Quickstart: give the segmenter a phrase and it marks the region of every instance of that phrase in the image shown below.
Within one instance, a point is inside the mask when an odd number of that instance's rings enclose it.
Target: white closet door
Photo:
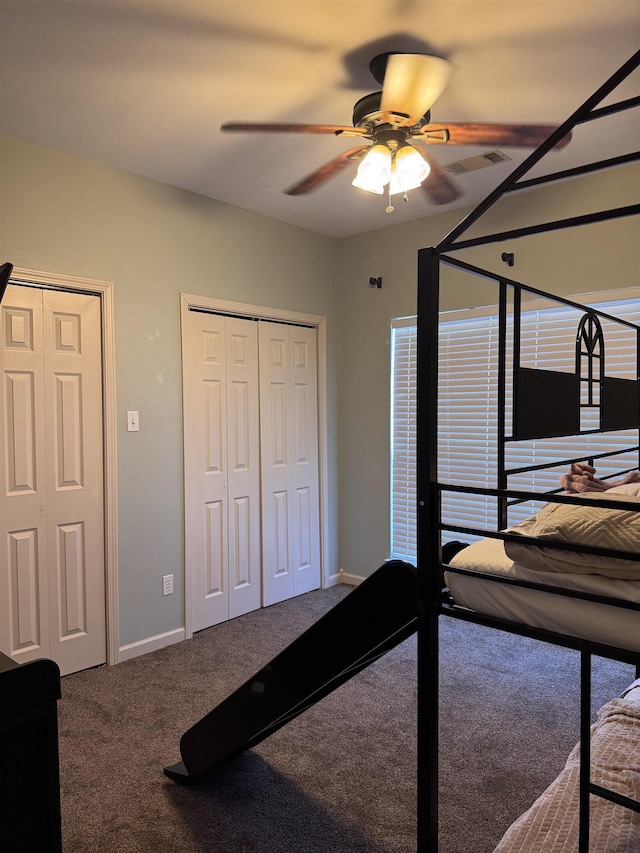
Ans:
[[[245,319],[226,318],[227,388],[228,553],[229,594],[229,617],[231,618],[261,607],[260,478],[258,350],[257,323]]]
[[[186,347],[185,384],[185,426],[187,453],[187,571],[191,579],[192,630],[197,631],[260,607],[259,487],[257,328],[252,321],[199,312],[189,312]]]
[[[34,288],[19,288],[9,285],[1,305],[2,327],[2,451],[0,458],[2,469],[2,487],[0,491],[0,523],[2,535],[2,549],[0,553],[0,649],[19,663],[49,656],[49,595],[46,552],[47,545],[45,427],[44,403],[45,393],[43,338],[42,292]]]
[[[2,441],[0,525],[3,546],[0,555],[0,649],[22,663],[42,656],[54,658],[64,674],[106,662],[105,614],[101,336],[100,299],[82,294],[9,286],[2,303]]]
[[[263,553],[262,560],[263,586],[263,602],[265,606],[320,587],[320,576],[317,405],[316,329],[266,322],[260,322],[260,383]]]
[[[187,444],[187,487],[189,494],[187,531],[187,560],[192,579],[191,584],[192,628],[196,631],[225,620],[228,616],[226,572],[227,530],[226,480],[226,365],[224,317],[190,312],[188,316],[187,359],[185,374],[185,440]]]
[[[93,296],[44,289],[45,399],[48,484],[47,495],[49,584],[50,606],[50,656],[60,664],[62,672],[74,672],[106,661],[104,541],[103,424],[100,299]]]
[[[313,328],[290,326],[290,371],[292,422],[292,450],[291,454],[292,472],[291,556],[294,575],[294,596],[320,587],[321,577],[320,566],[319,477],[317,382],[317,357],[316,330]]]

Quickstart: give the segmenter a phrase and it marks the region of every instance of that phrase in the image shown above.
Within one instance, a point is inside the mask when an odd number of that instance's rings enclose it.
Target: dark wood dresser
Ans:
[[[57,714],[57,702],[61,695],[59,667],[53,661],[45,659],[19,665],[0,652],[0,852],[5,853],[47,853],[62,850],[61,828]]]

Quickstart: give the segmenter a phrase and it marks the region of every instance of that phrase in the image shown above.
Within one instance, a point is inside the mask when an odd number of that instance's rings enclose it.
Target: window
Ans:
[[[497,351],[498,319],[496,307],[442,313],[439,330],[440,380],[438,422],[438,476],[441,483],[488,487],[497,487]],[[391,555],[398,558],[416,561],[416,363],[417,341],[416,317],[393,320],[391,334],[392,361],[391,402]],[[568,306],[551,307],[540,300],[522,306],[521,365],[568,372],[575,372],[575,341],[583,313]],[[589,433],[576,439],[535,439],[510,443],[507,447],[507,468],[532,462],[541,464],[564,458],[587,455],[595,445]],[[443,493],[442,523],[496,530],[498,501],[492,497]],[[636,333],[601,317],[606,356],[605,375],[635,379]],[[640,303],[635,292],[629,290],[575,297],[611,315],[640,324]],[[600,339],[588,359],[580,364],[580,375],[591,380],[582,383],[582,429],[597,428],[599,396],[594,391],[594,355],[599,357]],[[563,467],[511,476],[508,488],[541,491],[558,488],[558,477],[565,471]],[[598,438],[597,452],[620,450],[637,444],[637,431],[614,431]],[[510,508],[508,522],[513,525],[536,510],[531,504],[516,504]],[[634,453],[616,457],[618,467],[636,467],[638,462]],[[603,460],[597,464],[599,477],[615,472],[614,463]],[[507,382],[506,431],[508,435],[511,423],[510,390]],[[477,536],[458,532],[445,538],[473,541]]]
[[[391,337],[392,359],[391,402],[391,556],[415,561],[417,552],[416,464],[417,460],[416,443],[416,380],[417,330],[415,317],[402,321],[393,321]]]

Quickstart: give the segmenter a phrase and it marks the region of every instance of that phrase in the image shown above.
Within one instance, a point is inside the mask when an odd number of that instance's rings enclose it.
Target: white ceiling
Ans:
[[[455,203],[439,208],[416,190],[390,214],[385,213],[386,200],[351,187],[355,165],[308,195],[292,197],[281,192],[356,141],[329,136],[220,133],[220,124],[232,120],[350,124],[354,101],[379,87],[368,72],[369,59],[385,50],[438,53],[450,59],[454,68],[449,86],[432,109],[432,121],[561,123],[638,49],[640,41],[640,0],[273,0],[172,0],[0,0],[0,130],[44,145],[186,189],[331,236],[343,237],[475,204],[525,156],[514,149],[502,149],[513,161],[452,179],[465,194]],[[635,151],[640,141],[640,110],[579,129],[568,148],[550,155],[553,170],[591,159],[590,148],[597,146],[597,157]],[[485,149],[440,146],[431,149],[443,164],[481,153]],[[621,89],[620,96],[631,97],[639,92],[637,71]]]

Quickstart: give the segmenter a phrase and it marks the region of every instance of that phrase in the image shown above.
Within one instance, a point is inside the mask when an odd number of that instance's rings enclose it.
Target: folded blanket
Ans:
[[[533,537],[539,541],[551,541],[597,547],[640,554],[640,512],[636,509],[640,495],[627,493],[627,490],[640,491],[640,484],[629,484],[610,489],[605,493],[587,492],[580,494],[581,504],[549,503],[534,516],[509,529],[510,533]],[[640,562],[623,557],[603,556],[578,551],[542,547],[528,542],[505,541],[504,550],[510,559],[531,570],[547,572],[594,574],[631,581],[640,581]],[[592,500],[598,501],[605,498],[619,503],[620,509],[611,509],[590,505]]]

